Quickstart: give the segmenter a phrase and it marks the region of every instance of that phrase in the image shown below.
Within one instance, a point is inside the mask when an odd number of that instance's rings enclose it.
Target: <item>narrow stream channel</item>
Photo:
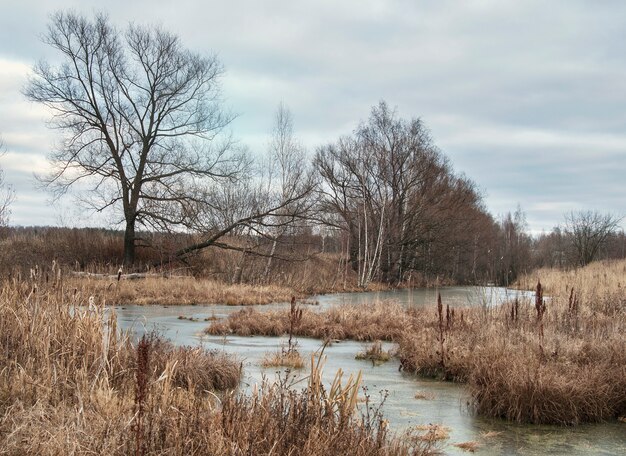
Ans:
[[[383,412],[393,432],[401,433],[411,426],[426,424],[440,424],[450,429],[450,437],[441,444],[446,454],[466,454],[452,444],[474,440],[481,444],[475,454],[514,455],[621,455],[626,454],[626,423],[608,423],[570,427],[521,425],[498,420],[489,420],[474,416],[467,406],[468,397],[462,385],[423,379],[399,372],[396,359],[375,367],[370,361],[355,360],[355,355],[364,349],[365,344],[352,341],[342,341],[325,348],[327,358],[324,370],[324,380],[330,384],[339,368],[343,370],[345,380],[351,374],[363,373],[363,383],[375,404],[386,396]],[[208,305],[204,306],[121,306],[116,308],[120,330],[131,329],[138,334],[155,329],[175,344],[196,346],[201,345],[208,349],[225,351],[241,360],[244,366],[243,389],[248,390],[255,384],[260,384],[264,376],[270,380],[276,379],[276,368],[265,369],[260,366],[261,359],[267,353],[279,350],[286,339],[273,337],[205,336],[202,331],[209,323],[202,320],[208,317],[222,318],[242,308],[234,306]],[[391,299],[407,306],[435,305],[437,291],[432,288],[394,291],[321,295],[311,298],[320,304],[314,308],[323,309],[334,305],[355,304]],[[456,305],[495,305],[518,294],[529,299],[533,294],[493,287],[449,287],[440,289],[444,304]],[[320,349],[322,342],[316,339],[298,338],[298,348],[306,360]],[[288,304],[273,304],[255,307],[261,311],[283,307]],[[178,320],[180,315],[196,318],[200,321]],[[415,399],[417,392],[424,394],[428,399]],[[305,367],[299,375],[304,377],[309,369]],[[386,348],[392,348],[394,344],[387,344]]]

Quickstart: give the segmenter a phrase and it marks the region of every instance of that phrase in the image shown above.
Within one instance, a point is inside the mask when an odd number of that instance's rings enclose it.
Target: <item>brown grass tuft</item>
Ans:
[[[424,442],[433,443],[440,441],[445,440],[449,438],[450,429],[447,427],[440,424],[429,424],[427,425],[418,425],[414,427],[414,430],[418,432],[414,435],[416,439]]]
[[[414,398],[420,400],[431,400],[435,399],[436,395],[433,393],[426,392],[422,391],[419,391],[415,393]]]
[[[266,354],[261,362],[261,366],[265,368],[276,367],[283,367],[295,369],[299,369],[304,367],[304,361],[298,350],[285,351],[285,350],[275,352]]]

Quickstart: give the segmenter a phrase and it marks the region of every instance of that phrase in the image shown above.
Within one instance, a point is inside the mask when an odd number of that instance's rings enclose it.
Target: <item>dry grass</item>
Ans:
[[[20,283],[4,284],[0,295],[0,454],[15,455],[105,454],[110,455],[219,455],[247,454],[304,455],[390,455],[431,454],[430,445],[411,444],[391,439],[381,415],[359,417],[355,410],[359,378],[342,382],[340,374],[329,390],[322,387],[320,362],[313,363],[308,387],[299,393],[282,384],[264,385],[251,396],[219,391],[237,385],[240,374],[240,365],[217,354],[194,348],[177,348],[153,336],[144,338],[137,344],[117,332],[115,316],[104,314],[101,301],[88,302],[77,295],[70,302],[63,290],[34,291]]]
[[[419,391],[415,393],[414,398],[420,400],[434,400],[436,396],[434,393],[427,392],[421,391]]]
[[[301,321],[295,331],[295,335],[329,340],[340,339],[350,339],[362,341],[388,340],[395,340],[402,334],[408,324],[412,323],[411,317],[402,306],[392,302],[381,302],[375,304],[338,306],[322,312],[317,312],[316,309],[303,308]],[[280,336],[288,333],[290,325],[290,309],[271,311],[261,311],[254,309],[243,309],[224,320],[215,322],[206,329],[207,333],[216,335],[237,334],[243,336],[253,335]]]
[[[274,352],[266,354],[261,363],[262,367],[266,368],[275,367],[284,367],[294,369],[300,369],[304,367],[304,361],[298,350],[282,350],[280,351]]]
[[[108,305],[148,305],[155,304],[172,306],[179,305],[210,304],[245,305],[267,304],[274,302],[288,302],[292,296],[301,296],[291,288],[275,285],[256,285],[240,284],[232,285],[209,279],[196,279],[192,277],[178,277],[176,278],[148,278],[136,280],[125,280],[117,281],[83,278],[71,278],[66,280],[65,288],[74,289],[84,295],[88,293],[98,296],[105,297]]]
[[[570,288],[574,287],[585,301],[590,301],[592,297],[607,294],[620,293],[626,285],[626,260],[606,260],[593,262],[583,268],[564,270],[553,268],[543,268],[519,277],[515,284],[516,288],[534,290],[538,279],[543,283],[545,294],[551,296],[558,295],[562,297],[567,297]]]
[[[426,425],[418,425],[414,427],[414,430],[418,432],[415,434],[415,438],[423,442],[433,443],[448,439],[449,437],[450,429],[447,427],[440,424],[430,424]]]
[[[454,321],[446,325],[443,333],[444,345],[439,344],[439,332],[435,325],[425,325],[421,331],[406,332],[400,341],[400,359],[405,370],[468,383],[475,410],[482,415],[529,423],[577,424],[615,418],[626,411],[626,289],[618,282],[625,279],[626,262],[593,264],[574,273],[550,271],[546,280],[541,280],[552,297],[544,302],[546,310],[539,315],[536,304],[527,302],[510,303],[497,308],[463,309],[463,320],[458,318],[461,310],[457,309]]]

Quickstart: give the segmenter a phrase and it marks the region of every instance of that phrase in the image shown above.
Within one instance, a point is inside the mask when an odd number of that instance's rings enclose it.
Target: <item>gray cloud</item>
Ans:
[[[111,1],[106,6],[111,19],[122,27],[128,21],[156,23],[180,35],[189,47],[200,52],[217,52],[227,71],[222,84],[229,107],[241,114],[233,124],[235,134],[255,150],[264,149],[277,103],[283,100],[295,115],[296,129],[310,150],[343,134],[349,134],[379,99],[385,99],[405,117],[422,117],[442,150],[451,157],[456,169],[464,172],[486,191],[488,208],[497,215],[522,205],[534,232],[559,224],[565,211],[588,208],[626,214],[624,175],[626,170],[626,61],[622,58],[626,32],[626,6],[623,2],[547,1],[397,1],[369,0],[300,2],[239,0],[218,4],[195,1]],[[23,101],[19,93],[27,66],[42,58],[54,58],[39,40],[51,11],[70,8],[89,14],[101,9],[101,2],[69,0],[27,1],[13,3],[0,18],[0,130],[11,153],[1,159],[9,181],[21,181],[15,209],[14,223],[55,223],[45,206],[46,196],[26,184],[19,158],[36,168],[42,166],[40,159],[54,142],[54,133],[44,129],[45,112]]]

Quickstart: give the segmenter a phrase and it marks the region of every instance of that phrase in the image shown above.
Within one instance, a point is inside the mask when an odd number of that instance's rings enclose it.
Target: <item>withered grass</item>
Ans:
[[[66,288],[75,290],[83,294],[89,293],[105,298],[109,305],[152,305],[156,304],[169,306],[205,304],[248,305],[268,304],[274,302],[287,302],[293,295],[301,296],[301,294],[288,287],[273,284],[263,285],[239,284],[230,284],[215,280],[190,277],[177,277],[173,278],[157,277],[151,277],[134,280],[105,280],[83,277],[66,279]]]

